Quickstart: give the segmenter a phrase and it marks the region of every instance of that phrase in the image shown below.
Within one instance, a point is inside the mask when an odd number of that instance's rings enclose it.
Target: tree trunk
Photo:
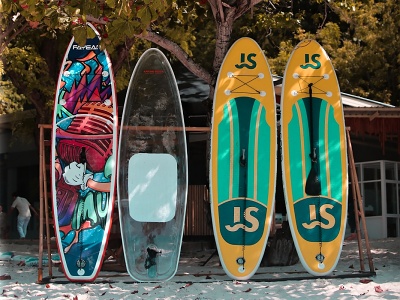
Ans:
[[[299,260],[298,256],[291,233],[288,222],[284,221],[281,228],[277,230],[275,236],[271,240],[266,249],[265,254],[261,262],[261,266],[288,266],[296,264]]]
[[[215,86],[218,74],[219,71],[226,54],[228,51],[231,44],[231,36],[234,22],[235,18],[235,8],[229,7],[221,11],[219,10],[216,15],[216,41],[214,59],[213,63],[212,78],[210,86],[210,90],[206,105],[207,105],[209,113],[211,117],[212,111],[213,102]],[[211,121],[210,117],[209,119],[210,123]]]

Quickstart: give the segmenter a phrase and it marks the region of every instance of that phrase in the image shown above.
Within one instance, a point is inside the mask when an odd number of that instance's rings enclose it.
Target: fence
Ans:
[[[208,189],[205,185],[189,185],[188,192],[185,226],[184,231],[184,236],[207,236],[213,234],[211,221],[210,208]]]

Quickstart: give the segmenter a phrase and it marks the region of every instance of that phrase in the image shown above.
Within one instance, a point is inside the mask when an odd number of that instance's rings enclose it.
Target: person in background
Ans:
[[[34,207],[30,204],[28,200],[22,197],[18,196],[18,192],[14,192],[12,196],[13,196],[13,200],[14,200],[8,213],[8,215],[11,215],[15,208],[18,210],[17,226],[17,230],[21,239],[25,239],[26,237],[27,229],[31,216],[31,211],[37,216],[39,216],[37,212]]]
[[[7,236],[7,218],[6,214],[3,210],[3,206],[1,204],[0,207],[0,239],[5,239]]]

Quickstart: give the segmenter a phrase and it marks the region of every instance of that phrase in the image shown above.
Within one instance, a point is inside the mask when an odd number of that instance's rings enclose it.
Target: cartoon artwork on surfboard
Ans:
[[[270,230],[271,219],[274,207],[276,176],[277,136],[276,108],[273,81],[267,61],[262,50],[254,40],[246,37],[236,41],[227,53],[220,70],[215,90],[211,139],[210,180],[211,211],[215,238],[221,262],[226,273],[232,278],[245,280],[251,277],[257,270],[264,253]]]
[[[74,37],[70,42],[63,60],[57,86],[53,120],[51,169],[52,175],[53,213],[57,242],[64,271],[67,278],[72,281],[94,281],[100,270],[107,245],[111,224],[111,217],[114,205],[115,177],[115,155],[117,140],[117,122],[116,97],[111,62],[106,51],[99,48],[99,34],[92,25],[87,23],[87,40],[85,45],[81,46],[74,42]]]
[[[120,132],[118,185],[117,183],[122,241],[125,255],[125,261],[128,272],[133,279],[141,282],[152,281],[165,281],[171,279],[176,273],[179,261],[185,218],[188,178],[185,128],[181,103],[175,76],[167,59],[160,50],[153,48],[145,51],[135,67],[129,84],[124,106]]]
[[[327,275],[333,271],[340,256],[343,241],[347,215],[347,196],[348,184],[346,146],[344,118],[340,92],[335,72],[328,56],[321,46],[315,40],[306,40],[299,43],[295,48],[286,67],[283,84],[281,103],[281,133],[283,181],[288,218],[297,251],[303,265],[308,272],[314,275]]]

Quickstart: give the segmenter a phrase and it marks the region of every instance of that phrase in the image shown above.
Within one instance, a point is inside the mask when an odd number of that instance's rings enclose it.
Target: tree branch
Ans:
[[[222,4],[222,0],[217,0],[218,4],[218,9],[222,24],[223,23],[225,22],[225,18],[223,9]]]
[[[13,21],[11,17],[9,17],[8,20],[9,25],[5,31],[0,34],[0,57],[3,57],[3,52],[9,43],[15,38],[24,30],[29,26],[25,18],[19,17],[17,18]]]
[[[208,0],[208,2],[210,5],[211,10],[213,14],[214,19],[216,20],[218,18],[216,18],[218,10],[216,0]]]
[[[116,75],[121,68],[122,67],[125,60],[129,55],[129,52],[133,45],[136,39],[134,38],[128,38],[125,43],[125,44],[118,47],[117,46],[116,52],[118,53],[117,57],[113,62],[113,71]]]
[[[210,85],[212,84],[212,78],[211,74],[194,61],[180,46],[173,42],[151,31],[149,31],[143,34],[136,35],[136,37],[147,40],[156,44],[167,50],[171,53],[190,71],[195,75],[203,80]]]
[[[38,123],[45,123],[46,121],[46,115],[44,110],[45,104],[42,97],[41,93],[36,90],[33,90],[28,93],[28,89],[25,83],[26,82],[21,81],[21,75],[13,71],[7,71],[7,74],[17,89],[18,93],[21,94],[25,95],[29,101],[33,104],[37,113],[37,119]]]

